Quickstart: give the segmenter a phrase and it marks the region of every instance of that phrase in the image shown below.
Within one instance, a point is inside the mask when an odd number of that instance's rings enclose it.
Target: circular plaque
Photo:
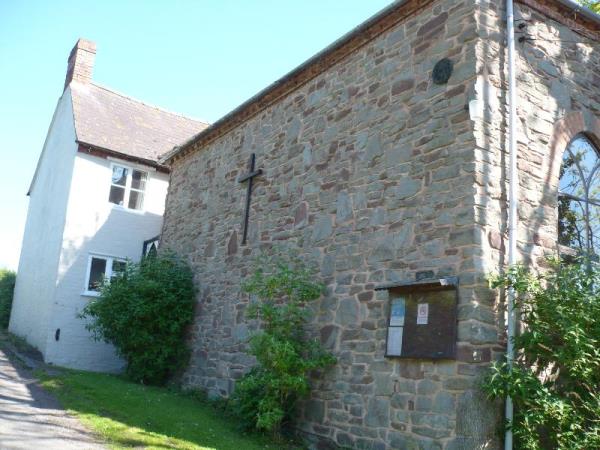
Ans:
[[[433,69],[432,77],[435,84],[439,85],[446,84],[452,74],[453,70],[453,63],[449,58],[444,58],[436,63]]]

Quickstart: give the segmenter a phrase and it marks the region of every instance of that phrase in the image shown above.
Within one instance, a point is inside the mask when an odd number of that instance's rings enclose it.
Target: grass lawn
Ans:
[[[126,381],[119,377],[96,373],[72,371],[64,371],[57,375],[50,375],[44,372],[38,374],[44,387],[55,394],[66,409],[77,416],[89,428],[98,434],[114,449],[130,448],[163,449],[207,449],[226,450],[285,449],[298,448],[289,446],[284,443],[276,443],[262,436],[242,434],[236,427],[234,423],[211,405],[187,395],[160,388],[143,386]]]

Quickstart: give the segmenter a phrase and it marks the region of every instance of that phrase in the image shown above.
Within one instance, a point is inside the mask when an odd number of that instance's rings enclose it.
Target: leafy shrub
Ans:
[[[320,298],[324,286],[315,280],[310,270],[299,259],[289,256],[280,256],[271,257],[264,255],[259,259],[257,271],[243,283],[243,289],[254,300],[248,308],[247,317],[261,320],[263,330],[250,337],[250,353],[256,357],[258,364],[237,383],[233,399],[234,408],[246,423],[257,429],[276,432],[291,418],[299,399],[305,397],[310,392],[309,375],[311,371],[331,365],[336,359],[323,349],[319,341],[307,338],[305,328],[308,318],[306,303]]]
[[[13,298],[13,295],[16,277],[16,273],[12,271],[4,269],[0,269],[0,329],[7,329],[9,324]]]
[[[600,272],[594,267],[591,271],[586,263],[564,265],[554,261],[551,270],[540,276],[534,276],[522,267],[513,267],[504,275],[495,277],[492,281],[492,287],[514,288],[516,293],[516,305],[521,311],[524,331],[514,339],[516,355],[512,371],[508,370],[506,362],[496,363],[485,383],[485,390],[494,398],[512,397],[515,408],[512,430],[517,448],[530,450],[553,449],[585,449],[600,448]]]
[[[189,352],[184,342],[185,327],[192,322],[195,298],[191,270],[185,263],[171,254],[147,257],[140,263],[128,263],[125,271],[110,281],[103,284],[100,297],[87,305],[82,313],[81,317],[88,317],[92,320],[87,326],[96,339],[112,343],[127,363],[127,375],[135,381],[148,384],[162,384],[186,362]]]

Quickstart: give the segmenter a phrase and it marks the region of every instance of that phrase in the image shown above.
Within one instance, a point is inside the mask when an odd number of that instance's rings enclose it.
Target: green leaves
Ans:
[[[309,375],[311,371],[329,366],[335,362],[335,358],[323,349],[319,341],[307,339],[305,328],[309,316],[306,303],[320,298],[325,286],[316,281],[312,271],[293,255],[280,255],[274,256],[262,255],[257,262],[258,269],[243,283],[243,289],[255,301],[247,308],[247,317],[261,321],[262,331],[250,337],[250,353],[256,357],[258,364],[236,384],[233,401],[236,412],[253,428],[277,432],[292,416],[298,400],[308,395],[310,391]]]
[[[597,13],[600,14],[600,1],[594,0],[582,0],[578,3],[580,3],[584,6]]]
[[[116,347],[117,351],[127,362],[127,375],[135,381],[147,384],[162,384],[187,361],[188,350],[184,343],[184,328],[192,322],[195,297],[192,272],[188,266],[174,255],[167,254],[145,258],[140,264],[128,263],[125,272],[103,285],[100,297],[87,305],[80,316],[90,318],[91,322],[87,326],[96,339],[112,343]]]
[[[600,448],[600,403],[599,398],[600,382],[600,273],[597,267],[587,261],[566,265],[554,260],[545,274],[536,276],[522,267],[512,267],[505,274],[492,277],[491,286],[498,288],[514,288],[517,294],[516,304],[520,311],[524,331],[514,339],[516,354],[513,370],[509,371],[506,362],[494,364],[483,386],[492,399],[511,396],[515,405],[514,421],[511,425],[518,447],[526,450],[557,449],[581,449]]]
[[[8,328],[12,306],[14,286],[15,286],[16,276],[15,272],[3,269],[0,269],[0,328],[4,329]]]

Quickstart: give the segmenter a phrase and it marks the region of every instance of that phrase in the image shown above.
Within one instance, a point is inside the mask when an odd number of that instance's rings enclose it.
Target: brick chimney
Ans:
[[[64,88],[65,90],[72,80],[83,83],[89,83],[92,78],[92,74],[95,60],[96,50],[96,46],[94,42],[80,38],[71,51],[68,61],[68,65]]]

